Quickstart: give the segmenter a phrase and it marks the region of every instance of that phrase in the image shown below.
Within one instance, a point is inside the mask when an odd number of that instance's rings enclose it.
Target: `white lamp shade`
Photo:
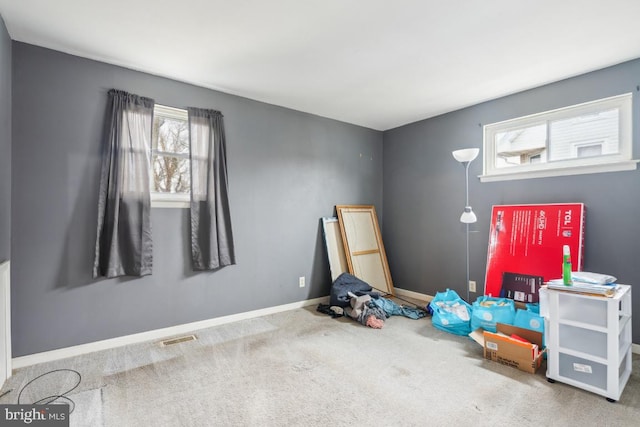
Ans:
[[[463,163],[466,162],[470,162],[474,160],[478,156],[479,152],[479,148],[470,148],[464,149],[456,150],[452,152],[453,157],[459,162]]]
[[[467,206],[461,216],[460,218],[460,222],[470,224],[468,223],[473,223],[477,222],[477,218],[475,214],[470,206]]]

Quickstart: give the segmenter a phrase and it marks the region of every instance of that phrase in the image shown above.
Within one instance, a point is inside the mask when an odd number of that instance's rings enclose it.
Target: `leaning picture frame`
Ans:
[[[374,205],[337,205],[336,208],[345,255],[350,273],[369,284],[374,289],[385,294],[394,295],[394,289],[375,209]]]
[[[332,282],[334,282],[341,274],[349,271],[338,221],[338,217],[322,217],[322,222],[323,232],[328,259]]]

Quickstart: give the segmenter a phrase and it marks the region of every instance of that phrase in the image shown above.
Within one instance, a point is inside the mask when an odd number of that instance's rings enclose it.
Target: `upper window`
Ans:
[[[637,161],[632,160],[632,93],[622,95],[496,123],[484,126],[484,173],[481,178],[482,182],[491,181],[578,174],[636,169]]]
[[[152,133],[151,180],[151,199],[153,207],[179,207],[188,206],[190,198],[190,188],[191,180],[190,172],[188,114],[186,110],[169,107],[156,104],[154,108],[154,117]]]

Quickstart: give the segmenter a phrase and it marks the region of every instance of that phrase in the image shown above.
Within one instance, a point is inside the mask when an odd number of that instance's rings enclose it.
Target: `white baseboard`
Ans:
[[[12,358],[12,366],[14,370],[41,363],[49,362],[71,357],[143,342],[165,339],[172,336],[185,334],[198,330],[229,323],[254,318],[327,302],[330,297],[321,297],[272,307],[215,318],[159,329],[74,346]]]
[[[394,288],[395,292],[396,295],[400,297],[407,297],[429,302],[433,299],[433,296],[413,291],[403,289],[399,288]]]
[[[632,352],[636,354],[640,354],[640,344],[632,344]]]

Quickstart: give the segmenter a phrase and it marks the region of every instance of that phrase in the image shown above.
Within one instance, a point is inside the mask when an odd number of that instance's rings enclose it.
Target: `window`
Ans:
[[[598,156],[602,155],[603,149],[603,142],[595,144],[588,144],[580,145],[576,147],[577,151],[577,157],[583,157]]]
[[[188,207],[190,199],[190,187],[191,181],[190,171],[188,114],[186,110],[169,107],[156,104],[154,108],[154,116],[152,134],[152,145],[150,190],[152,206],[157,207]]]
[[[632,160],[632,93],[622,95],[496,123],[484,126],[484,171],[481,182],[505,180],[637,169],[637,161]]]

